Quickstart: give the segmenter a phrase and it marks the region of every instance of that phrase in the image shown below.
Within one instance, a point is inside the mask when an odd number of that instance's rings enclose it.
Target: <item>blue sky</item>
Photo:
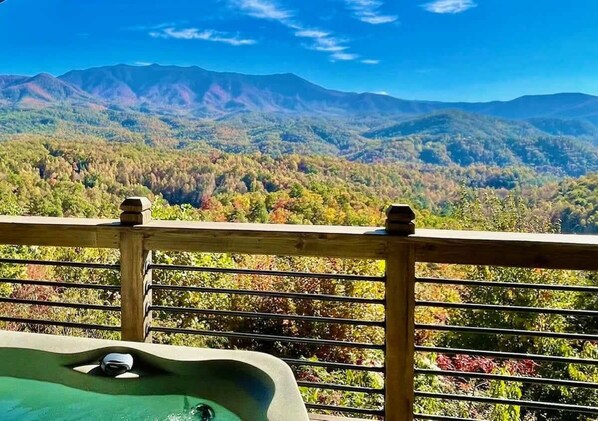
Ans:
[[[582,92],[598,94],[598,0],[592,0],[370,0],[6,0],[0,7],[0,74],[31,74],[47,72],[57,75],[73,69],[121,63],[136,64],[152,63],[200,66],[212,70],[261,74],[291,72],[329,88],[352,91],[385,92],[398,97],[412,99],[480,101],[512,98],[527,94],[562,92]]]

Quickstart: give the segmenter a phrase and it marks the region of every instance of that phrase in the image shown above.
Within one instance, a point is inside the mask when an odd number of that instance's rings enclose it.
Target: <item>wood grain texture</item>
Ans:
[[[27,245],[77,247],[102,248],[118,248],[120,224],[115,220],[110,220],[75,218],[29,217],[14,217],[0,216],[0,244]]]
[[[598,236],[592,235],[536,234],[496,232],[434,230],[418,230],[415,235],[409,237],[408,241],[416,246],[416,261],[423,262],[486,265],[554,269],[589,270],[598,270]]]
[[[140,231],[145,238],[147,248],[151,250],[213,252],[230,252],[254,254],[293,255],[385,259],[390,240],[414,245],[416,252],[416,260],[423,262],[486,265],[559,269],[598,270],[598,235],[533,234],[519,233],[437,230],[418,229],[415,234],[397,239],[381,228],[362,227],[218,223],[172,221],[153,221],[141,226],[127,227],[114,220],[38,217],[4,217],[0,218],[0,244],[108,248],[119,248],[120,232]]]
[[[414,386],[414,320],[415,298],[414,290],[415,280],[415,251],[412,245],[397,242],[392,245],[386,260],[386,309],[385,314],[386,320],[385,385],[385,421],[408,421],[413,420]]]
[[[151,302],[151,291],[148,287],[151,283],[151,270],[147,269],[151,262],[151,251],[144,249],[143,234],[125,231],[121,233],[120,244],[121,260],[120,264],[121,272],[121,336],[123,340],[134,341],[151,341],[149,334],[149,326],[151,322],[151,313],[149,309]]]
[[[254,224],[204,223],[194,223],[170,221],[153,221],[145,225],[133,229],[142,231],[146,239],[146,245],[149,249],[159,250],[209,252],[230,252],[254,254],[292,255],[382,259],[386,256],[387,244],[387,237],[383,229],[375,228],[349,227],[306,226]]]

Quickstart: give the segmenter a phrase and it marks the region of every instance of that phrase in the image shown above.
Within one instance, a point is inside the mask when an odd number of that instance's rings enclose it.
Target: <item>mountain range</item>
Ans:
[[[179,148],[210,148],[233,153],[260,152],[277,156],[291,153],[328,155],[361,162],[399,162],[428,165],[457,166],[529,167],[541,173],[559,176],[576,176],[598,170],[598,97],[574,93],[527,96],[506,102],[459,103],[401,100],[388,95],[342,92],[323,88],[292,74],[260,76],[214,72],[195,67],[118,65],[69,72],[57,77],[47,74],[32,76],[0,76],[0,140],[9,140],[22,135],[40,135],[51,138],[78,141],[93,139]]]
[[[256,75],[211,71],[196,67],[163,66],[154,64],[149,66],[118,65],[71,71],[58,77],[47,74],[32,76],[0,76],[0,107],[35,108],[66,104],[87,107],[129,109],[147,112],[209,117],[220,117],[240,112],[284,113],[294,115],[321,115],[350,116],[354,115],[417,116],[450,109],[509,119],[572,119],[598,126],[598,97],[579,93],[564,93],[549,95],[528,95],[509,101],[497,101],[481,103],[445,102],[406,100],[380,94],[343,92],[324,88],[292,74]],[[545,121],[545,126],[550,127],[552,123]]]

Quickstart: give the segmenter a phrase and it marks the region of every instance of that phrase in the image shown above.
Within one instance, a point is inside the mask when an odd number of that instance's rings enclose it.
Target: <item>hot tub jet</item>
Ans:
[[[215,413],[213,409],[213,408],[208,405],[204,404],[199,404],[193,409],[192,413],[198,420],[205,421],[213,421],[215,418]]]
[[[102,358],[100,365],[101,369],[106,375],[114,377],[122,374],[131,370],[133,366],[133,358],[131,354],[110,353]]]

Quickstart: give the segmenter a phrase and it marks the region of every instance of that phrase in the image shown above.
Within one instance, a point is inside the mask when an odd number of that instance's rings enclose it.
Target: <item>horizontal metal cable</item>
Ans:
[[[41,280],[20,279],[6,278],[0,278],[0,283],[7,283],[27,285],[32,285],[69,288],[86,289],[101,290],[120,291],[120,286],[116,285],[87,284],[82,283],[60,282]]]
[[[414,414],[414,419],[426,420],[431,421],[478,421],[480,420],[469,418],[464,418],[448,416],[435,415],[423,414]]]
[[[219,294],[247,295],[278,298],[301,299],[340,302],[367,304],[384,304],[384,300],[380,299],[365,298],[359,297],[350,297],[334,295],[283,292],[236,289],[217,288],[207,287],[187,286],[156,284],[151,284],[151,290],[166,290],[190,292],[197,292]]]
[[[519,400],[503,398],[497,398],[477,396],[473,396],[454,394],[446,394],[420,391],[416,391],[414,395],[418,398],[426,398],[448,400],[456,400],[472,402],[483,403],[498,405],[507,405],[546,410],[564,411],[576,413],[593,414],[598,414],[598,407],[565,404],[546,402]]]
[[[374,388],[364,387],[345,385],[325,383],[312,382],[306,381],[299,381],[298,379],[297,384],[299,387],[303,387],[320,389],[335,390],[351,392],[359,393],[376,394],[384,394],[384,389],[380,389]]]
[[[571,340],[588,340],[593,341],[598,340],[598,335],[594,334],[586,334],[564,333],[545,331],[534,331],[499,328],[489,328],[462,326],[447,325],[416,324],[414,329],[444,331],[465,333],[488,334],[494,334],[520,336],[539,337],[544,337]]]
[[[323,361],[317,361],[298,359],[284,358],[280,358],[285,362],[290,365],[297,366],[313,366],[326,368],[330,369],[341,370],[353,370],[358,371],[381,372],[385,372],[385,368],[378,366],[369,366],[352,364],[331,362]]]
[[[153,326],[149,329],[154,332],[208,336],[224,337],[236,339],[247,339],[254,340],[299,343],[318,345],[325,345],[339,347],[372,349],[383,350],[385,345],[367,343],[349,342],[334,340],[297,337],[291,337],[276,335],[222,331],[203,330],[199,330],[179,328],[174,328]]]
[[[116,326],[102,325],[81,323],[71,322],[66,322],[45,320],[29,319],[12,317],[8,317],[0,316],[0,322],[10,322],[28,324],[46,325],[55,326],[75,328],[94,330],[120,331],[120,326]]]
[[[384,411],[380,409],[373,409],[357,408],[341,406],[310,403],[305,403],[306,409],[324,410],[328,411],[358,414],[367,415],[382,416],[384,415]]]
[[[121,306],[112,306],[95,304],[79,303],[58,302],[52,301],[35,300],[25,299],[8,298],[0,297],[0,303],[18,304],[31,305],[54,307],[71,308],[92,310],[113,311],[121,311]]]
[[[342,318],[329,317],[309,316],[289,314],[266,313],[225,310],[200,309],[196,308],[158,306],[151,306],[149,310],[168,313],[184,313],[221,316],[226,317],[241,317],[267,319],[294,320],[302,321],[352,325],[372,326],[379,327],[384,327],[386,323],[378,321],[370,321]]]
[[[375,276],[348,274],[320,273],[301,272],[268,270],[246,269],[208,267],[202,267],[186,265],[151,264],[148,269],[170,271],[188,271],[214,273],[249,275],[288,277],[321,279],[342,280],[355,281],[378,282],[384,282],[386,277],[380,276]]]
[[[564,291],[590,293],[598,293],[598,287],[593,286],[573,285],[540,284],[509,282],[484,281],[470,280],[452,279],[430,278],[417,278],[415,282],[430,284],[457,285],[466,286],[481,287],[516,288],[542,290]]]
[[[425,307],[445,308],[469,310],[498,311],[528,313],[551,314],[569,316],[598,317],[598,311],[588,310],[566,309],[531,307],[522,306],[500,305],[480,304],[472,303],[457,303],[428,301],[416,301],[416,306]]]
[[[474,379],[494,380],[518,382],[532,384],[543,384],[559,386],[578,387],[585,388],[598,389],[598,383],[560,379],[518,376],[491,374],[475,372],[451,371],[424,369],[415,369],[415,374],[426,375],[469,378]]]
[[[464,355],[477,356],[502,359],[525,360],[530,360],[538,362],[546,362],[564,364],[575,364],[598,365],[598,360],[545,355],[535,354],[528,354],[508,352],[482,350],[462,349],[439,347],[415,346],[415,352],[434,353],[453,355]]]
[[[57,261],[51,260],[18,259],[17,259],[0,258],[0,264],[25,264],[45,266],[53,266],[72,267],[81,268],[98,269],[119,270],[121,265],[117,264],[108,264],[104,263],[84,262]]]

